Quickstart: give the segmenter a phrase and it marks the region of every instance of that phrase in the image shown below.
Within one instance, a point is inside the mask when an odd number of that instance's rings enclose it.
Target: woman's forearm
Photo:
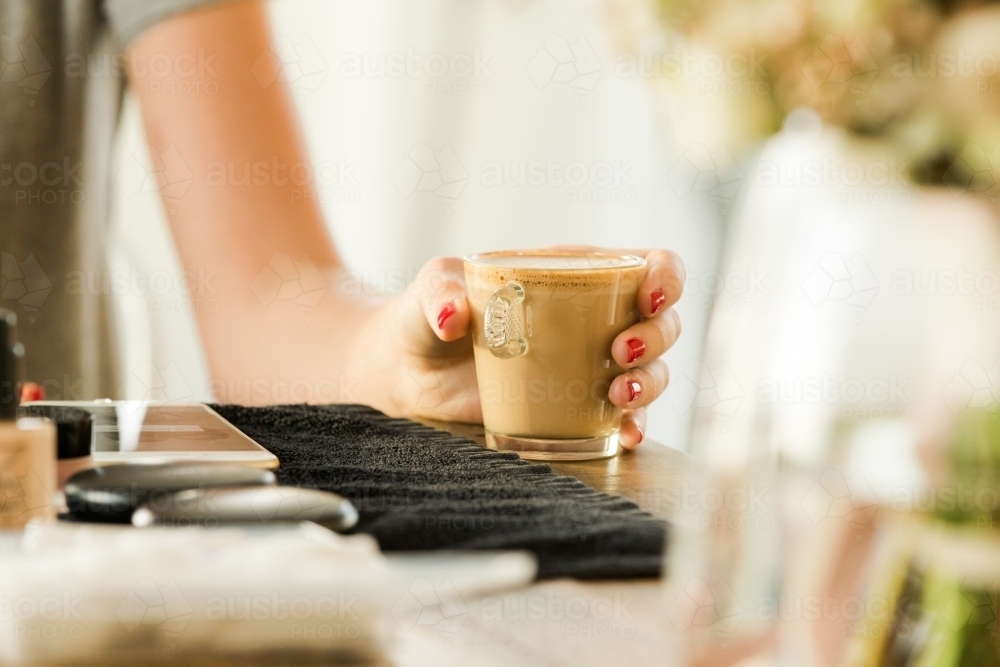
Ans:
[[[359,332],[373,313],[373,307],[356,301],[342,290],[342,264],[323,222],[307,154],[287,87],[277,73],[280,63],[270,49],[271,38],[265,6],[259,2],[228,3],[172,18],[142,34],[129,49],[130,83],[140,102],[153,161],[161,163],[160,184],[175,242],[192,290],[206,291],[191,295],[214,305],[196,312],[218,399],[257,403],[282,401],[295,381],[302,396],[322,382],[321,392],[328,399],[354,385],[344,374]],[[324,355],[308,354],[320,346]]]

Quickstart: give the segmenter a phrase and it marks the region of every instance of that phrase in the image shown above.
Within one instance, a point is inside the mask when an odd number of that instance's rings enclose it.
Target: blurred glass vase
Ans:
[[[911,186],[887,145],[860,141],[822,123],[813,112],[797,111],[761,151],[734,215],[721,270],[725,287],[717,296],[705,351],[706,387],[717,377],[730,377],[730,401],[701,401],[693,416],[692,449],[697,461],[698,504],[679,514],[666,569],[667,623],[679,639],[683,664],[736,664],[751,657],[758,664],[802,665],[884,664],[861,656],[871,643],[862,631],[874,616],[894,613],[892,604],[871,607],[870,593],[898,560],[886,555],[900,544],[896,518],[921,509],[936,477],[924,453],[947,441],[955,416],[971,406],[994,404],[998,395],[992,369],[1000,369],[999,242],[996,214],[988,203],[962,190]],[[748,284],[726,276],[757,274],[757,308],[738,308]]]

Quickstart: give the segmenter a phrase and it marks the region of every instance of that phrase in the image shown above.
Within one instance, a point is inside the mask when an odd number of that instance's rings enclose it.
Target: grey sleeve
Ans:
[[[104,0],[104,9],[119,48],[125,49],[139,34],[157,23],[174,15],[188,11],[225,2],[231,0]]]

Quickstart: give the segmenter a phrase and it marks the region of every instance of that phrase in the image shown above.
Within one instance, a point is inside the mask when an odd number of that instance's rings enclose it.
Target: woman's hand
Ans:
[[[390,414],[447,421],[482,423],[482,415],[469,328],[471,315],[466,293],[463,263],[460,258],[444,257],[427,261],[406,291],[381,307],[361,333],[357,353],[351,356],[358,362],[350,375],[363,378],[356,391],[359,399]]]
[[[361,399],[393,414],[450,421],[481,423],[482,415],[469,329],[471,315],[466,293],[463,263],[459,258],[436,258],[425,265],[405,293],[386,304],[361,335],[361,345],[367,350],[378,349],[380,354],[353,355],[358,359],[365,359],[365,376],[374,382],[365,382]],[[682,328],[673,306],[681,296],[685,277],[684,265],[676,254],[666,250],[624,250],[647,259],[647,272],[636,297],[642,320],[619,335],[612,344],[612,357],[625,370],[609,387],[609,399],[624,410],[620,441],[625,448],[633,448],[641,442],[646,424],[646,406],[665,391],[669,376],[667,366],[659,357],[674,344]]]
[[[647,261],[647,272],[638,292],[637,305],[643,319],[617,336],[612,345],[612,355],[616,362],[626,370],[613,381],[609,389],[609,399],[624,410],[620,439],[622,446],[632,449],[642,441],[646,425],[646,406],[662,394],[668,385],[669,373],[667,366],[660,358],[676,341],[681,331],[680,319],[673,307],[682,294],[686,273],[683,263],[676,253],[664,250],[626,250],[627,253],[643,256]]]

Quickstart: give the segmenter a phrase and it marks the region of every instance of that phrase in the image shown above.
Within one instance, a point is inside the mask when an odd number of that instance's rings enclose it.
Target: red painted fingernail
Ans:
[[[642,389],[640,384],[636,381],[631,381],[627,384],[629,391],[629,403],[633,402],[641,395]]]
[[[45,400],[45,392],[43,387],[37,384],[29,382],[22,384],[20,401],[24,402]]]
[[[439,330],[443,330],[444,324],[456,311],[455,303],[449,303],[439,312],[437,319],[437,323]]]
[[[663,306],[665,302],[665,297],[662,290],[657,290],[652,293],[650,297],[651,301],[651,311],[653,315],[660,310]]]
[[[628,348],[628,363],[632,363],[641,357],[645,351],[645,346],[643,340],[636,338],[632,338],[625,341]]]

